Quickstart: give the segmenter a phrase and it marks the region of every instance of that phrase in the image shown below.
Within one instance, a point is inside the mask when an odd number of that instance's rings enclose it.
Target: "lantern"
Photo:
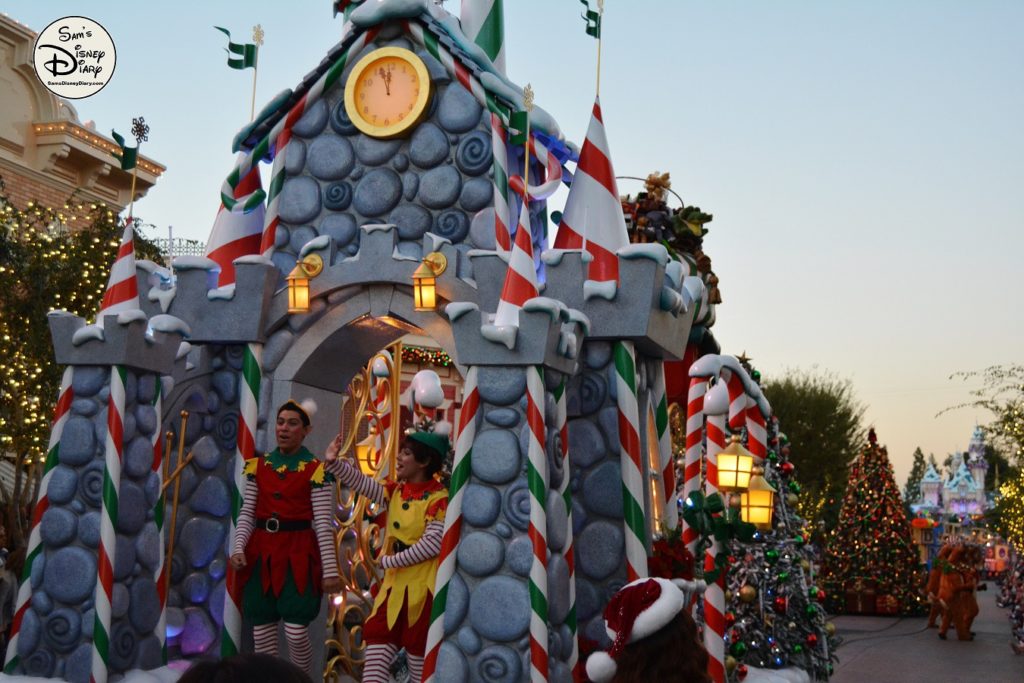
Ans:
[[[739,437],[734,435],[728,445],[717,455],[718,483],[719,489],[725,491],[741,491],[746,489],[750,480],[754,457],[742,444]]]
[[[376,474],[375,469],[376,461],[373,443],[368,442],[355,444],[356,458],[360,470],[364,475],[372,477]]]
[[[436,277],[440,276],[446,269],[447,263],[446,257],[441,252],[432,252],[426,256],[414,272],[413,276],[414,309],[418,311],[433,311],[436,306]]]
[[[749,479],[749,483],[747,491],[741,493],[741,513],[743,521],[754,524],[758,529],[772,529],[773,502],[776,491],[762,476],[763,470],[756,467]]]
[[[317,254],[309,254],[296,263],[295,267],[289,274],[286,279],[288,291],[288,313],[304,313],[310,310],[309,279],[318,276],[323,268],[323,259]]]

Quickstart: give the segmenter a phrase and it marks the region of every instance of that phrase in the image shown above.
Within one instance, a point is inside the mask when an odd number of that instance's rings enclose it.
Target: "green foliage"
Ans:
[[[966,407],[983,408],[992,413],[994,419],[985,426],[985,432],[1007,455],[1015,464],[1024,466],[1024,365],[1010,364],[1011,365],[992,366],[980,371],[960,372],[950,376],[967,381],[982,380],[983,386],[970,391],[973,400],[952,407],[946,410],[953,410]]]
[[[985,456],[989,465],[984,482],[986,491],[995,491],[1002,484],[1016,479],[1021,473],[1021,468],[1015,465],[997,448],[990,444],[985,444]]]
[[[1024,546],[1024,476],[1018,471],[1013,478],[1009,479],[1000,487],[994,507],[986,513],[986,520],[989,527],[1019,548]]]
[[[836,524],[850,464],[864,438],[864,429],[861,422],[865,408],[855,397],[852,383],[829,372],[811,371],[793,371],[779,379],[766,381],[765,394],[784,429],[793,450],[792,461],[800,475],[802,490],[799,513],[813,523],[823,522],[827,529],[832,529]]]
[[[913,464],[903,491],[903,498],[906,506],[908,506],[916,501],[920,498],[920,484],[926,470],[926,465],[924,455],[920,447],[916,447],[913,456]]]

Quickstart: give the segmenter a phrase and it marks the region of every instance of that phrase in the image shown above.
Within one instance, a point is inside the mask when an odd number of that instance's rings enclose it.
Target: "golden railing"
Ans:
[[[385,511],[357,494],[336,484],[337,501],[334,540],[343,587],[340,593],[329,596],[327,622],[326,656],[323,674],[324,683],[337,683],[343,673],[359,681],[366,647],[361,638],[362,625],[369,616],[373,602],[370,589],[384,578],[378,562],[386,531],[374,520]],[[355,454],[360,470],[379,481],[394,477],[395,460],[401,435],[399,402],[402,346],[399,341],[388,348],[388,354],[378,353],[352,380],[348,389],[348,400],[342,413],[341,431],[347,435],[340,453]],[[359,441],[360,433],[381,434],[379,452],[374,444],[368,452]],[[374,376],[374,366],[386,368],[386,376]],[[378,402],[371,401],[371,390],[376,385]],[[385,425],[385,416],[390,412],[390,424]]]

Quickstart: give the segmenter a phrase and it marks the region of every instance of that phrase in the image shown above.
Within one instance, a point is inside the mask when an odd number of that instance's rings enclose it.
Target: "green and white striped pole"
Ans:
[[[560,448],[562,464],[562,479],[558,489],[558,495],[563,500],[566,510],[566,545],[562,552],[568,568],[569,588],[569,608],[565,621],[569,629],[572,642],[570,655],[566,663],[573,676],[573,680],[582,680],[582,673],[579,661],[579,642],[577,634],[578,627],[576,609],[575,563],[574,554],[574,533],[572,507],[572,493],[569,486],[571,478],[571,465],[569,455],[567,416],[566,380],[564,378],[554,392],[556,403],[556,427],[560,436]]]
[[[643,469],[640,446],[635,355],[633,342],[628,341],[616,341],[614,347],[615,376],[617,395],[618,423],[625,532],[625,550],[627,566],[627,582],[648,576],[646,545],[646,525],[644,509]]]
[[[478,46],[482,49],[500,73],[505,75],[505,53],[503,0],[462,0],[461,6],[460,17],[463,33]]]
[[[529,593],[531,605],[531,615],[529,631],[530,659],[530,683],[545,683],[548,679],[548,647],[547,522],[546,505],[548,486],[548,468],[545,446],[546,441],[544,380],[541,366],[527,368],[527,399],[526,416],[529,430],[527,480],[530,498],[528,535],[533,553],[529,577]]]

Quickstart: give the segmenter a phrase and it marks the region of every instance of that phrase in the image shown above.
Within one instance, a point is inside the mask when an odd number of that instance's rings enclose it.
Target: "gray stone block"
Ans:
[[[456,573],[450,581],[444,619],[444,632],[447,637],[457,630],[465,618],[468,611],[470,598],[468,589],[463,579]]]
[[[137,534],[145,524],[148,508],[144,491],[140,486],[129,481],[122,480],[119,495],[118,515],[116,527],[119,532],[127,534]]]
[[[212,588],[206,604],[210,612],[211,617],[219,629],[223,626],[223,614],[226,586],[224,581],[219,581]]]
[[[162,646],[160,640],[154,635],[149,635],[141,639],[138,644],[138,651],[135,662],[135,667],[144,671],[149,671],[160,668],[163,664]]]
[[[489,486],[474,483],[467,486],[464,494],[462,511],[464,519],[467,523],[479,527],[488,527],[496,520],[501,508],[501,496],[498,490]]]
[[[421,261],[424,255],[421,243],[419,242],[407,241],[403,241],[399,242],[396,248],[398,253],[403,257],[411,260],[417,262]]]
[[[514,527],[522,531],[526,531],[529,525],[530,495],[524,476],[505,491],[503,510],[506,520]]]
[[[190,499],[190,505],[195,512],[201,512],[216,517],[226,516],[230,513],[231,501],[228,487],[224,480],[216,476],[209,476],[202,481]]]
[[[155,628],[160,616],[160,606],[156,583],[149,577],[139,577],[132,584],[130,591],[130,605],[128,613],[129,619],[133,626],[141,633],[149,633]]]
[[[306,244],[318,236],[316,231],[313,227],[306,225],[291,228],[289,238],[288,246],[294,252],[299,253]]]
[[[307,165],[310,173],[321,180],[338,180],[348,176],[355,164],[355,155],[352,145],[345,137],[324,136],[316,139],[310,144],[308,161]]]
[[[99,546],[100,538],[100,513],[95,511],[91,511],[84,514],[80,517],[78,527],[79,538],[87,547],[96,548]]]
[[[392,159],[392,166],[397,172],[402,173],[406,171],[409,167],[409,158],[406,154],[400,153]]]
[[[598,590],[594,583],[582,577],[577,573],[575,580],[576,582],[576,600],[577,616],[579,623],[583,623],[584,621],[600,614],[604,607],[604,603]]]
[[[524,582],[508,576],[493,576],[485,579],[478,584],[470,597],[469,619],[472,626],[482,637],[499,642],[513,641],[525,635],[529,626],[530,614],[530,603],[527,588]]]
[[[601,580],[606,579],[623,566],[624,538],[622,524],[603,521],[595,521],[588,525],[580,534],[576,548],[579,571],[592,579]]]
[[[30,584],[34,592],[35,591],[42,590],[45,574],[44,573],[46,562],[46,554],[37,555],[36,561],[32,564],[30,575]]]
[[[129,442],[136,436],[136,421],[133,412],[131,412],[131,404],[126,404],[126,413],[125,413],[122,425],[122,432],[123,442]]]
[[[265,371],[273,371],[278,365],[293,342],[294,333],[286,329],[282,329],[272,333],[264,347],[263,358],[263,363]]]
[[[61,547],[67,544],[75,538],[77,532],[78,518],[74,513],[67,509],[58,507],[50,507],[43,515],[40,521],[40,535],[44,544],[51,547]]]
[[[70,466],[80,466],[92,460],[96,449],[96,442],[92,420],[83,417],[73,416],[68,418],[61,436],[60,446],[58,455],[61,463]]]
[[[576,419],[568,421],[569,443],[569,452],[571,464],[575,468],[587,468],[599,461],[606,455],[607,445],[599,428],[592,422],[586,419]]]
[[[533,555],[531,542],[528,536],[522,535],[511,540],[508,544],[506,555],[508,568],[515,573],[526,578],[529,575],[532,564]]]
[[[238,375],[234,372],[227,370],[214,373],[211,384],[214,390],[218,393],[225,403],[230,404],[234,403],[238,397]]]
[[[460,569],[473,576],[481,577],[490,575],[498,570],[504,562],[504,555],[505,549],[503,541],[497,536],[488,532],[479,531],[469,533],[461,538],[457,551],[457,558]]]
[[[92,661],[92,653],[93,647],[91,641],[78,645],[72,654],[66,659],[64,678],[70,683],[86,683],[90,680]]]
[[[339,248],[344,247],[352,243],[357,236],[358,232],[358,228],[354,217],[349,214],[341,213],[327,215],[321,222],[320,228],[321,234],[331,237]],[[349,200],[351,200],[351,190],[349,189]]]
[[[192,656],[203,654],[213,645],[217,637],[217,627],[202,607],[188,607],[184,609],[185,623],[179,642],[182,654]]]
[[[608,517],[621,519],[623,515],[623,508],[621,470],[619,463],[609,459],[596,467],[583,479],[583,501],[589,511]]]
[[[468,664],[466,658],[454,643],[446,641],[441,643],[435,671],[437,679],[450,683],[468,683]]]
[[[399,237],[403,240],[420,240],[431,227],[433,218],[430,212],[417,204],[401,204],[392,211],[388,218],[388,222],[396,225]]]
[[[147,404],[140,404],[135,407],[134,412],[137,433],[150,438],[158,426],[158,418],[154,406]]]
[[[288,176],[296,176],[301,174],[305,166],[307,149],[305,143],[299,139],[293,138],[289,143],[285,151],[285,159],[284,161],[285,171]]]
[[[193,604],[201,605],[205,603],[209,597],[211,587],[209,578],[205,573],[199,572],[193,572],[187,576],[183,584],[182,591],[186,599]]]
[[[279,198],[279,213],[281,220],[293,224],[301,224],[311,221],[319,214],[321,208],[320,185],[310,177],[300,176],[286,179]]]
[[[109,651],[110,668],[123,671],[133,667],[137,650],[139,637],[129,623],[121,621],[113,626]]]
[[[157,377],[150,373],[145,373],[138,378],[137,400],[141,404],[152,404],[156,395]]]
[[[344,211],[348,209],[352,202],[353,192],[351,184],[345,181],[329,184],[324,191],[324,204],[325,208],[331,211]],[[320,230],[321,234],[325,234],[323,223]]]
[[[525,369],[514,367],[481,367],[478,372],[478,387],[481,399],[487,403],[503,406],[509,405],[517,401],[525,394],[526,386],[526,380]]]
[[[359,161],[368,166],[378,166],[392,159],[400,151],[403,141],[399,139],[393,140],[379,140],[361,134],[355,141],[355,152]]]
[[[618,430],[618,409],[616,405],[604,407],[597,415],[597,422],[605,438],[605,442],[609,447],[613,451],[617,449],[619,441]]]
[[[137,402],[137,374],[129,369],[125,374],[125,381],[124,388],[125,402],[126,406],[131,406]]]
[[[397,205],[401,197],[402,186],[400,178],[393,170],[386,168],[380,168],[369,171],[359,182],[354,193],[353,208],[362,215],[368,217],[376,217],[385,215]]]
[[[103,477],[103,462],[96,461],[91,463],[79,472],[79,495],[83,501],[92,507],[99,508],[102,499]]]
[[[30,603],[33,610],[40,616],[47,616],[53,609],[53,601],[46,592],[39,590],[32,592],[31,602]]]
[[[488,206],[493,201],[493,185],[487,178],[473,178],[466,181],[463,185],[459,200],[459,205],[468,212],[476,212]]]
[[[92,399],[86,398],[77,398],[72,401],[71,410],[72,414],[89,417],[95,415],[98,409],[97,405]]]
[[[492,429],[478,433],[474,442],[474,451],[471,465],[474,476],[485,482],[496,484],[506,483],[514,479],[521,471],[521,460],[520,449],[515,435],[508,430]]]
[[[56,658],[50,650],[42,649],[37,649],[23,658],[22,663],[25,673],[29,676],[41,678],[51,678],[55,672]]]
[[[97,577],[96,559],[94,554],[82,548],[76,547],[65,547],[50,553],[44,569],[43,587],[54,599],[66,603],[74,604],[83,602],[92,595]]]
[[[440,237],[447,239],[454,243],[462,242],[468,235],[470,222],[468,217],[462,210],[453,208],[440,212],[438,215],[434,226],[432,232]]]
[[[151,470],[154,454],[153,446],[147,437],[139,436],[130,441],[124,451],[124,475],[136,479],[146,477]]]
[[[423,169],[429,169],[435,167],[447,158],[451,152],[447,137],[435,123],[426,122],[418,126],[410,139],[409,150],[409,157],[413,164]]]
[[[476,248],[483,250],[496,250],[495,220],[495,214],[493,206],[489,206],[479,211],[472,217],[470,228],[469,239]],[[485,309],[490,310],[485,304],[481,304]]]
[[[408,202],[414,201],[418,192],[420,180],[418,175],[413,172],[407,172],[402,175],[402,197]]]
[[[502,645],[490,645],[482,650],[473,662],[473,668],[474,680],[486,681],[490,683],[518,683],[524,679],[523,658],[512,648]]]
[[[330,118],[330,125],[332,129],[340,135],[351,136],[359,133],[358,128],[351,122],[342,97],[332,110]]]
[[[32,608],[25,612],[22,622],[17,645],[17,652],[19,656],[26,657],[38,648],[42,633],[42,621],[39,616]]]
[[[563,498],[552,488],[548,493],[547,502],[547,512],[546,525],[548,545],[552,552],[560,552],[567,546],[568,516]]]
[[[458,146],[455,157],[458,168],[464,173],[471,176],[480,176],[492,168],[493,163],[490,133],[477,130],[463,137]]]
[[[180,548],[187,558],[190,566],[198,568],[207,566],[220,550],[226,531],[225,523],[209,519],[199,518],[194,518],[187,521],[181,529]]]
[[[274,245],[276,249],[282,249],[288,247],[290,243],[290,235],[291,233],[290,228],[280,223],[275,229],[274,238]]]
[[[226,561],[222,558],[218,557],[211,562],[207,569],[209,576],[213,579],[218,581],[224,577],[226,573],[227,565]]]
[[[441,95],[437,115],[439,123],[450,133],[464,133],[474,128],[480,121],[482,108],[477,102],[473,95],[459,84],[452,82]]]
[[[131,576],[136,564],[135,546],[130,538],[122,534],[118,534],[116,540],[116,545],[113,569],[114,571],[114,577],[116,581],[122,581]]]
[[[299,137],[311,138],[320,134],[326,126],[328,117],[328,107],[325,99],[319,99],[311,105],[297,122],[292,126],[292,132]]]
[[[462,187],[462,178],[458,171],[453,166],[443,166],[426,171],[421,178],[419,190],[419,198],[425,207],[436,209],[442,209],[452,206],[458,198]]]
[[[154,522],[150,521],[145,524],[135,541],[135,548],[136,560],[144,567],[149,570],[154,570],[158,567],[160,560],[160,550],[162,543],[161,535]]]
[[[76,398],[92,397],[109,381],[110,371],[107,367],[93,365],[91,366],[86,365],[84,366],[76,366],[73,373],[72,384],[73,393]]]
[[[519,411],[513,408],[493,408],[485,413],[485,420],[489,423],[500,427],[511,428],[517,426],[521,418]]]
[[[130,595],[127,586],[122,583],[115,583],[112,590],[111,605],[111,610],[113,619],[119,619],[125,616],[128,612],[130,600]]]
[[[493,342],[483,338],[480,332],[485,317],[478,308],[473,308],[463,312],[452,321],[452,328],[455,339],[457,357],[461,365],[496,366],[510,366],[543,365],[558,371],[572,372],[576,361],[558,352],[561,323],[553,318],[547,310],[529,310],[525,308],[519,312],[519,329],[512,349],[507,348],[503,343]],[[474,279],[479,287],[490,281],[499,286],[504,278],[504,270],[500,273],[489,272],[479,258],[473,258]],[[497,290],[494,295],[495,307],[498,294]],[[481,292],[481,301],[485,295]]]
[[[565,620],[569,611],[569,574],[568,565],[561,553],[557,553],[548,558],[547,576],[548,580],[548,614],[549,622],[554,625],[561,625]]]
[[[154,506],[160,493],[161,483],[159,475],[155,472],[151,472],[147,477],[144,485],[144,489],[146,496],[147,505],[150,507]]]
[[[467,655],[474,655],[478,653],[482,646],[482,642],[478,634],[469,627],[466,627],[459,630],[456,638],[459,646]]]
[[[70,467],[63,465],[57,465],[52,471],[49,485],[47,491],[47,495],[51,504],[60,505],[67,503],[72,500],[77,490],[78,477],[76,471]]]

